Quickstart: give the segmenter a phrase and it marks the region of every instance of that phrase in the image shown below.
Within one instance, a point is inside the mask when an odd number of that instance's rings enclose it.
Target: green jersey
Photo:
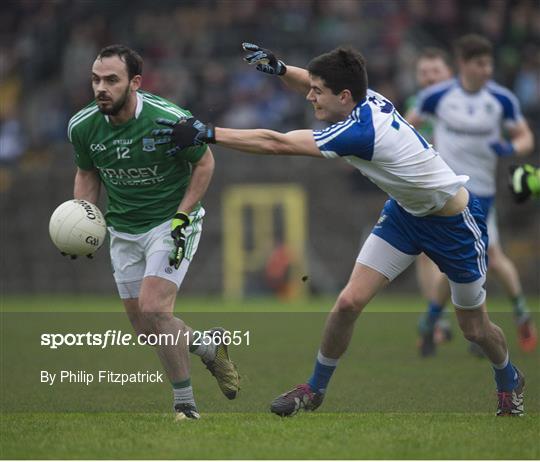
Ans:
[[[420,133],[429,143],[433,143],[433,124],[429,121],[424,121],[419,127],[415,127]],[[410,110],[416,106],[416,95],[412,95],[406,100],[405,105],[406,111]]]
[[[157,118],[163,118],[175,121],[182,117],[191,116],[189,112],[160,97],[141,91],[137,93],[137,104],[135,117],[122,125],[112,125],[107,117],[100,112],[95,101],[87,106],[72,117],[68,125],[68,137],[74,147],[76,164],[80,169],[87,170],[97,169],[107,192],[108,200],[108,209],[106,215],[107,224],[118,231],[134,234],[143,233],[173,217],[189,183],[192,169],[191,164],[198,162],[207,149],[206,145],[184,149],[172,157],[164,153],[172,147],[167,144],[156,144],[156,139],[151,135],[152,129],[164,128],[154,122]]]

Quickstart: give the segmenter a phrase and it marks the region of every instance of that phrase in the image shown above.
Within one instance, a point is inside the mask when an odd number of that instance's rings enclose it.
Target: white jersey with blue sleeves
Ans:
[[[314,130],[315,141],[324,157],[331,158],[342,157],[392,197],[408,212],[416,216],[424,216],[440,210],[449,198],[455,195],[459,189],[469,178],[465,176],[457,176],[414,128],[404,120],[390,101],[372,90],[368,90],[366,98],[358,104],[346,120],[335,124],[323,130]]]
[[[456,173],[468,175],[470,180],[467,186],[474,194],[484,197],[493,196],[496,191],[496,183],[495,179],[498,156],[490,149],[490,143],[501,140],[501,126],[512,127],[522,119],[519,103],[514,95],[508,89],[489,81],[482,89],[475,93],[470,93],[464,90],[457,79],[447,81],[427,88],[418,95],[416,110],[420,115],[434,119],[434,143],[443,158]]]

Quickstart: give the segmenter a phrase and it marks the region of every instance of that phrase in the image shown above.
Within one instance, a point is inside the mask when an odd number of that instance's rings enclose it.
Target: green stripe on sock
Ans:
[[[529,310],[527,305],[526,300],[523,294],[521,294],[516,297],[511,297],[511,299],[513,306],[514,315],[518,318],[529,313]]]
[[[190,386],[191,386],[191,379],[189,378],[181,382],[173,383],[172,384],[173,388],[176,389],[186,388]]]

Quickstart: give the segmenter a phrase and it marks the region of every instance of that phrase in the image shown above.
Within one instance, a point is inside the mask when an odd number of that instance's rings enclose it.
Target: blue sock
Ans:
[[[319,350],[313,373],[309,380],[307,382],[312,390],[316,392],[325,393],[328,384],[334,371],[336,368],[338,360],[324,357]]]
[[[433,327],[440,317],[444,308],[444,306],[432,301],[431,301],[428,306],[427,316],[429,327]]]
[[[509,392],[515,389],[518,384],[517,380],[518,376],[516,371],[514,367],[508,358],[508,352],[506,358],[502,364],[498,365],[493,365],[494,372],[497,389],[500,392],[504,391]]]

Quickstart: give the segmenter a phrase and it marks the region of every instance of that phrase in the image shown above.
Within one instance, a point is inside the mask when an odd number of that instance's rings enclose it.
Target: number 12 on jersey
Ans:
[[[129,148],[124,146],[121,146],[116,148],[117,154],[117,159],[130,159],[131,157],[129,154],[130,150]]]

